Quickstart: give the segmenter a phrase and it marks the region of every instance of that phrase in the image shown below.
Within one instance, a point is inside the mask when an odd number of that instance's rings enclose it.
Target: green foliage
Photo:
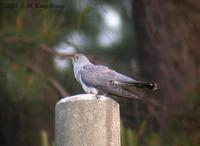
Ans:
[[[161,146],[161,136],[157,133],[151,133],[147,139],[146,140],[147,145],[150,146]]]
[[[49,143],[48,135],[46,131],[42,130],[41,131],[41,146],[50,146]]]
[[[142,136],[140,130],[136,129],[133,129],[129,127],[125,127],[122,123],[121,125],[121,142],[122,146],[196,146],[200,144],[200,141],[196,139],[196,135],[195,135],[191,133],[189,134],[184,131],[179,131],[179,132],[171,130],[167,132],[163,133],[150,131],[151,132],[149,132],[145,130],[144,136],[143,134]],[[141,127],[142,123],[140,126]]]

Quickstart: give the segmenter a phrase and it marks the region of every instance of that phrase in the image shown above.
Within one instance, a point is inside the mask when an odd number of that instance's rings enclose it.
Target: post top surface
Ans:
[[[69,96],[71,97],[66,97],[58,101],[56,105],[58,104],[65,103],[70,101],[74,101],[87,100],[111,100],[111,99],[105,96],[101,95],[100,94],[100,98],[98,99],[94,96],[96,95],[90,94],[77,94],[79,95]]]

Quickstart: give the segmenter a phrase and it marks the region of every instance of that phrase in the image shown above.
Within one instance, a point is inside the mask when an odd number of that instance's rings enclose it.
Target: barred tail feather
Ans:
[[[131,83],[132,85],[138,88],[144,88],[149,89],[154,91],[154,90],[158,89],[158,85],[155,83],[146,82],[140,81],[138,81],[134,83]]]
[[[135,82],[124,83],[120,83],[121,85],[128,86],[126,85],[131,86],[133,86],[139,88],[147,89],[151,90],[155,91],[154,90],[158,89],[158,85],[155,83],[146,82],[142,81],[133,81]]]

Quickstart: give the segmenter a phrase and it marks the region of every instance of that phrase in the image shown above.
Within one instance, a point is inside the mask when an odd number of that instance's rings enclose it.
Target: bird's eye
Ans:
[[[78,60],[78,57],[76,56],[73,58],[76,60]]]

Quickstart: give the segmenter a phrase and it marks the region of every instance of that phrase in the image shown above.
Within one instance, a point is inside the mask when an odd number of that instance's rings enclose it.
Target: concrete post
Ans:
[[[82,94],[62,99],[56,104],[55,113],[55,142],[56,146],[120,146],[120,123],[119,108],[119,104],[113,100],[104,96],[99,99],[90,94]]]

